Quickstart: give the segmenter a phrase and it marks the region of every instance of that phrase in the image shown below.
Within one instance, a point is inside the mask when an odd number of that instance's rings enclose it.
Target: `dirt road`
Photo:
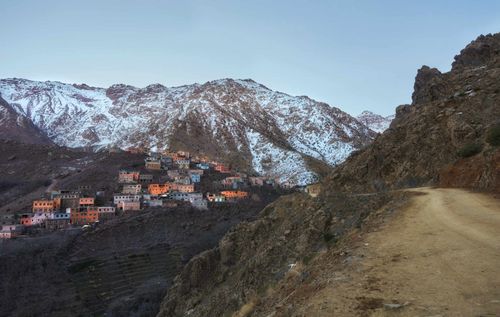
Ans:
[[[302,313],[307,316],[457,316],[500,316],[500,201],[485,195],[456,189],[436,189],[424,188],[415,190],[425,194],[414,197],[408,207],[377,231],[367,234],[361,246],[352,254],[353,264],[338,272],[332,272],[333,282],[312,297]]]

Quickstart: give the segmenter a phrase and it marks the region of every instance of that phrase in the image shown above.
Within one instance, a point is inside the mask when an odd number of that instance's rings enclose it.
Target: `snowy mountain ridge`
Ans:
[[[376,114],[370,111],[364,111],[360,114],[356,118],[372,130],[378,133],[381,133],[388,129],[391,123],[395,116],[396,115],[385,116],[387,117],[381,116],[383,115]]]
[[[304,184],[314,181],[316,175],[306,162],[308,156],[334,166],[342,161],[354,150],[370,142],[375,135],[369,128],[348,114],[339,109],[303,96],[297,97],[274,91],[251,80],[222,79],[204,83],[169,88],[156,83],[143,88],[119,84],[106,88],[95,88],[84,84],[74,85],[57,82],[41,82],[22,79],[1,79],[0,84],[0,94],[18,114],[28,118],[57,144],[72,147],[119,147],[125,149],[132,147],[168,149],[183,149],[225,160],[237,167],[265,175],[280,177],[280,181],[295,184]]]

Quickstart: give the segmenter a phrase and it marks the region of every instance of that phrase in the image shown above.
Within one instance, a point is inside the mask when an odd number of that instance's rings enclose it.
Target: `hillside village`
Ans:
[[[118,172],[116,183],[119,192],[110,193],[100,190],[95,191],[89,186],[83,183],[74,189],[59,189],[46,192],[45,196],[33,201],[31,210],[23,213],[2,215],[0,235],[1,240],[54,231],[79,228],[87,229],[100,223],[128,213],[136,212],[148,208],[174,208],[181,205],[189,205],[199,210],[207,210],[213,205],[232,203],[248,199],[260,199],[251,189],[266,187],[273,188],[281,186],[276,179],[258,176],[248,176],[247,174],[233,171],[228,165],[199,156],[191,156],[189,152],[179,151],[177,152],[149,153],[144,160],[144,165],[133,169],[123,169]]]

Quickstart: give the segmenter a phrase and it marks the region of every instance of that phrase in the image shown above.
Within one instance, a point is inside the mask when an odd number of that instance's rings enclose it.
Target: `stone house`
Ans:
[[[151,157],[147,157],[145,161],[145,168],[151,170],[161,170],[162,164],[161,165],[161,160],[156,158]]]
[[[121,183],[131,183],[138,182],[139,180],[140,173],[137,171],[132,171],[120,170],[119,173],[118,178],[118,182]]]
[[[139,177],[139,182],[143,184],[149,184],[153,182],[153,175],[149,174],[140,174]]]
[[[140,202],[140,200],[141,196],[139,195],[121,194],[115,194],[113,197],[113,202],[116,206],[117,205],[121,202],[126,201],[136,201]]]
[[[135,195],[140,194],[142,189],[142,185],[140,184],[125,184],[124,186],[123,184],[122,193],[125,194],[131,194]]]
[[[190,167],[190,161],[189,159],[179,158],[181,159],[174,160],[174,165],[175,165],[180,169],[189,169]]]
[[[137,211],[141,209],[141,206],[140,201],[121,201],[117,204],[117,208],[125,212],[126,211]]]

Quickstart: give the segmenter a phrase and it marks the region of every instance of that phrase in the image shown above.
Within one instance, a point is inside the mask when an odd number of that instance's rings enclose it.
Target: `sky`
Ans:
[[[100,87],[121,83],[142,87],[155,83],[171,86],[199,83],[222,78],[250,78],[272,89],[294,95],[305,95],[356,115],[365,109],[388,116],[400,104],[410,103],[414,79],[418,68],[425,64],[448,72],[455,55],[479,34],[500,32],[500,0],[369,1],[256,0],[238,1],[207,0],[203,1],[117,0],[0,0],[0,36],[2,44],[0,51],[0,79],[13,77],[87,84]]]

